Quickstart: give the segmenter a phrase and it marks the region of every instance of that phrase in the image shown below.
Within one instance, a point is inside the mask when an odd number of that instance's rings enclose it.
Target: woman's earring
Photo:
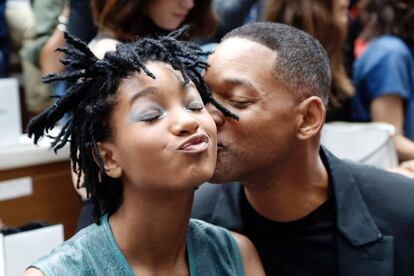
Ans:
[[[102,176],[100,170],[98,173],[98,182],[101,183],[102,183]]]

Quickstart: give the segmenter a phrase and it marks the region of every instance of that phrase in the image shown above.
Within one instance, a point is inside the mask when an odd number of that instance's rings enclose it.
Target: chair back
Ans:
[[[388,168],[398,166],[398,160],[396,148],[392,138],[395,134],[395,127],[386,123],[360,123],[338,122],[326,123],[322,130],[321,140],[321,144],[337,156],[337,157],[347,159],[381,168]]]

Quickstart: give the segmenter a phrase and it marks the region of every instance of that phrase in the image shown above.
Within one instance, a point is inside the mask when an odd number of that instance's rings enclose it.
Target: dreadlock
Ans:
[[[133,42],[117,45],[116,51],[106,53],[103,59],[99,60],[83,42],[65,33],[65,39],[69,47],[60,48],[56,50],[65,53],[65,58],[61,61],[65,66],[64,72],[47,75],[42,80],[47,83],[60,80],[72,81],[76,83],[70,87],[64,96],[58,99],[56,103],[31,120],[28,125],[27,130],[29,137],[33,137],[36,145],[39,138],[47,134],[64,115],[68,114],[68,119],[56,137],[52,137],[53,141],[51,145],[55,152],[70,141],[70,156],[73,165],[72,169],[78,176],[77,187],[80,187],[80,175],[84,173],[84,186],[93,204],[93,215],[97,224],[104,213],[112,214],[122,202],[122,187],[120,179],[111,178],[105,174],[104,165],[98,150],[97,143],[108,139],[112,136],[109,120],[115,101],[115,94],[118,86],[122,80],[137,72],[143,72],[151,78],[157,78],[146,68],[145,63],[149,61],[160,61],[170,64],[174,70],[178,70],[182,73],[184,80],[193,82],[200,94],[204,103],[210,103],[227,116],[238,119],[237,115],[233,114],[215,100],[203,80],[199,71],[209,66],[203,59],[208,53],[202,51],[196,44],[177,40],[188,33],[188,27],[183,27],[165,36],[154,38],[143,38]]]

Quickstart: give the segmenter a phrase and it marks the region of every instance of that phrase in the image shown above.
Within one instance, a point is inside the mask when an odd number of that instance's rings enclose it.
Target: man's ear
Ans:
[[[326,109],[322,99],[316,96],[311,96],[302,101],[298,106],[300,119],[299,120],[297,136],[300,140],[306,140],[318,134],[323,126],[325,119]]]
[[[105,173],[109,176],[113,178],[119,178],[122,174],[122,169],[117,159],[117,157],[114,145],[110,142],[98,142],[97,144],[99,153],[102,159],[104,165]]]

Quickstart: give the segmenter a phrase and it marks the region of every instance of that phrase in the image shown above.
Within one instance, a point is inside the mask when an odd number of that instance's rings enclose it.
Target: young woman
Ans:
[[[34,138],[35,143],[65,115],[69,113],[69,119],[53,144],[55,151],[70,141],[71,157],[76,173],[83,172],[87,191],[93,203],[96,223],[80,231],[73,237],[33,264],[23,275],[219,275],[264,275],[253,245],[246,238],[197,220],[190,220],[190,215],[194,191],[199,184],[209,179],[214,171],[216,159],[216,131],[214,122],[204,107],[205,102],[212,104],[230,116],[236,117],[214,100],[197,70],[207,66],[198,47],[188,42],[180,42],[175,39],[185,30],[181,29],[168,36],[157,39],[145,38],[129,44],[119,44],[116,51],[107,53],[103,59],[98,59],[85,44],[67,36],[68,42],[75,48],[62,50],[67,54],[65,73],[46,76],[46,81],[68,79],[77,82],[58,102],[30,122],[27,133]]]
[[[89,44],[90,49],[99,58],[103,58],[106,52],[115,50],[117,43],[122,42],[130,41],[139,37],[150,37],[158,34],[166,34],[184,24],[190,24],[189,38],[199,38],[209,36],[214,32],[216,24],[216,19],[212,10],[212,0],[141,0],[131,1],[109,0],[92,0],[92,11],[95,22],[98,27],[98,34]],[[91,205],[87,199],[86,194],[84,189],[77,189],[83,200],[83,206],[78,225],[78,230],[90,224],[93,221],[90,215]]]

